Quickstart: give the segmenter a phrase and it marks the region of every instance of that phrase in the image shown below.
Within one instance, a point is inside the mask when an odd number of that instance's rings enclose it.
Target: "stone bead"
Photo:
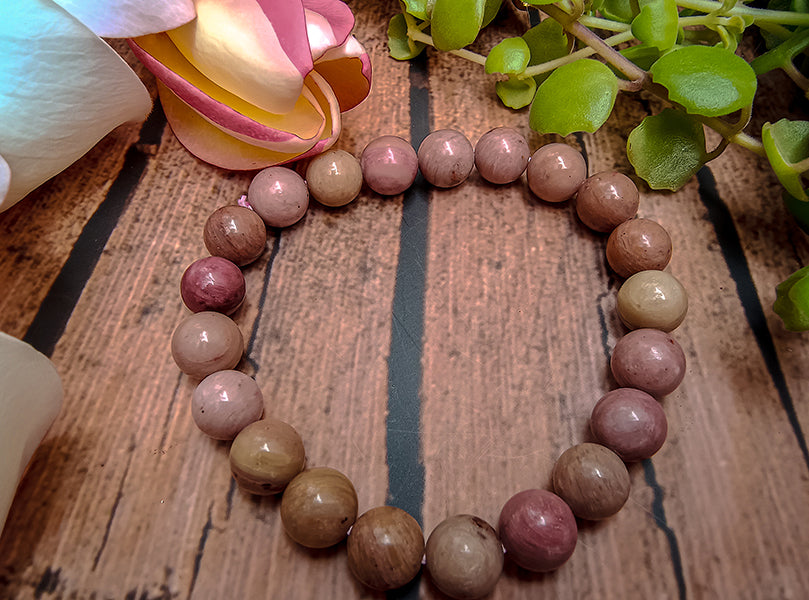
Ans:
[[[657,223],[647,219],[639,218],[626,221],[617,226],[609,236],[606,247],[606,258],[611,268],[620,276],[626,278],[638,272],[646,270],[662,270],[668,265],[672,254],[672,241],[667,231]]]
[[[305,214],[309,205],[309,190],[304,180],[298,173],[291,169],[279,166],[273,166],[262,170],[253,179],[248,189],[247,201],[253,209],[261,218],[267,226],[278,228],[288,227],[298,222]]]
[[[577,540],[577,526],[575,518],[569,506],[557,495],[549,491],[537,489],[529,489],[516,494],[507,501],[501,512],[498,527],[499,535],[508,557],[521,567],[534,572],[545,572],[557,569],[568,560],[573,553]]]
[[[482,598],[493,591],[502,571],[504,559],[501,543],[494,529],[485,521],[472,515],[456,515],[446,519],[435,528],[429,537],[425,548],[426,562],[431,578],[440,591],[452,598],[459,600],[470,600]]]
[[[597,441],[613,451],[625,462],[631,462],[643,460],[652,456],[662,447],[667,435],[667,421],[664,410],[656,399],[647,393],[634,388],[619,388],[606,393],[596,404],[590,417],[590,428]]]
[[[628,498],[630,489],[630,478],[625,465],[618,455],[600,444],[582,443],[568,449],[558,459],[553,469],[552,476],[554,491],[568,504],[575,515],[581,518],[591,520],[599,520],[612,516],[622,508]]]
[[[389,135],[376,138],[367,145],[362,153],[360,161],[363,177],[367,185],[375,192],[382,195],[395,195],[404,192],[414,183],[418,170],[418,157],[411,144],[400,137]]]
[[[358,500],[355,488],[347,477],[338,471],[330,468],[320,467],[306,470],[300,473],[287,485],[281,501],[280,514],[285,531],[297,543],[309,548],[326,548],[342,541],[357,518]]]
[[[185,304],[192,312],[213,311],[229,315],[233,313],[241,304],[244,300],[246,289],[244,276],[238,266],[226,259],[216,256],[211,256],[196,260],[186,269],[181,279],[180,289],[182,298]]]
[[[666,332],[672,331],[680,325],[686,316],[688,305],[687,293],[681,283],[673,276],[665,271],[647,270],[634,274],[623,283],[617,294],[617,311],[624,324],[631,329],[646,328],[659,329]]]
[[[683,350],[673,337],[659,329],[636,329],[622,337],[615,345],[610,362],[611,370],[619,386],[636,388],[656,397],[664,396],[672,392],[678,387],[685,375],[686,362]]]
[[[530,155],[530,149],[524,137],[516,129],[505,127],[499,127],[491,130],[483,135],[478,141],[474,151],[475,165],[482,178],[494,184],[506,184],[514,181],[520,177],[527,167]]]
[[[584,224],[591,229],[598,232],[610,232],[623,222],[633,218],[636,214],[639,206],[639,192],[633,181],[624,174],[616,172],[603,172],[592,176],[584,181],[578,191],[576,202],[576,210],[579,217]]]
[[[306,180],[311,196],[321,204],[332,207],[338,207],[348,204],[357,197],[361,189],[363,180],[361,166],[354,156],[343,150],[330,150],[315,157],[309,164],[306,171]]]
[[[263,394],[255,380],[247,375],[236,370],[223,370],[212,374],[203,379],[192,394],[191,408],[192,416],[199,429],[212,438],[220,440],[232,440],[244,427],[261,418],[264,410]]]
[[[172,336],[171,343],[172,355],[179,369],[191,377],[201,379],[217,371],[232,369],[240,362],[244,349],[244,339],[238,327],[229,317],[217,312],[205,311],[188,316],[179,323]]]
[[[436,187],[447,188],[457,186],[467,179],[474,165],[474,151],[472,145],[462,133],[449,129],[431,132],[422,142],[418,150],[418,161],[422,174],[427,181]]]
[[[244,266],[256,260],[264,251],[266,244],[267,237],[265,224],[257,213],[247,208],[236,205],[230,205],[219,208],[209,216],[205,224],[203,233],[204,243],[211,255],[221,257],[239,266]]]
[[[566,201],[574,195],[587,176],[587,165],[582,155],[572,147],[561,143],[551,143],[540,148],[532,155],[526,170],[527,179],[530,190],[543,201],[555,203]]]
[[[277,419],[268,418],[248,424],[235,438],[231,446],[229,457],[232,475],[242,490],[257,495],[270,495],[280,493],[295,476],[305,467],[305,453],[303,443],[297,431],[290,425]]]
[[[419,572],[424,551],[424,538],[421,528],[415,519],[403,510],[390,506],[381,506],[369,510],[359,517],[351,530],[347,543],[348,565],[355,577],[362,583],[372,589],[382,591],[398,588],[412,580]]]

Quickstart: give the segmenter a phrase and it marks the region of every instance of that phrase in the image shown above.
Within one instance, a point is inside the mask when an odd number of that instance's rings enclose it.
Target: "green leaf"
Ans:
[[[435,0],[431,15],[431,33],[436,48],[444,51],[460,49],[472,43],[476,38],[482,25],[485,0]]]
[[[564,136],[576,131],[594,132],[606,121],[612,110],[618,91],[617,79],[613,72],[603,63],[590,59],[583,59],[558,67],[538,89],[531,108],[529,121],[531,128],[541,133],[554,133]]]
[[[649,70],[652,65],[660,58],[661,52],[657,48],[651,47],[642,44],[628,47],[619,51],[619,53],[644,70]]]
[[[782,197],[785,205],[801,229],[809,235],[809,202],[800,200],[794,197],[785,190]]]
[[[485,72],[488,74],[496,73],[507,74],[519,74],[523,72],[528,64],[530,57],[530,51],[528,45],[521,37],[505,38],[490,50],[485,63]]]
[[[484,10],[481,28],[484,28],[494,20],[498,13],[502,4],[502,0],[486,0]]]
[[[410,40],[407,34],[407,24],[404,14],[400,13],[393,16],[390,21],[388,27],[388,47],[392,58],[399,60],[408,60],[414,58],[423,51],[425,44]]]
[[[533,77],[524,79],[510,78],[508,80],[496,82],[495,87],[496,92],[503,104],[513,109],[520,109],[530,104],[535,94],[537,87]]]
[[[805,266],[794,273],[776,287],[776,299],[773,305],[773,309],[781,318],[784,322],[786,329],[793,331],[804,331],[809,330],[809,266]]]
[[[593,4],[594,9],[597,9],[604,17],[627,24],[631,23],[637,14],[633,9],[631,0],[599,0]]]
[[[672,48],[677,40],[678,28],[678,12],[676,0],[651,0],[642,4],[640,13],[632,20],[631,31],[641,42],[649,46],[664,50]]]
[[[752,104],[755,95],[757,82],[755,72],[744,59],[721,47],[714,47],[694,45],[679,48],[662,56],[650,69],[653,81],[665,87],[669,93],[669,98],[683,106],[687,112],[711,117],[726,115]]]
[[[554,19],[550,18],[544,20],[524,33],[522,37],[525,41],[530,51],[528,66],[540,64],[566,56],[569,52],[568,39],[561,24]],[[536,83],[540,84],[551,74],[548,72],[535,76]]]
[[[809,158],[809,121],[791,121],[784,118],[774,124],[766,123],[762,126],[762,141],[768,160],[780,182],[791,195],[802,201],[809,201],[806,191],[803,186],[801,175],[806,170],[806,162]]]
[[[415,17],[422,20],[428,20],[427,7],[427,0],[403,0],[405,11]]]
[[[559,0],[521,0],[524,4],[536,6],[548,5],[553,4]]]
[[[668,189],[675,191],[684,185],[699,169],[706,161],[705,138],[702,124],[694,118],[681,111],[673,109],[665,109],[660,114],[647,117],[630,133],[627,144],[627,155],[637,174],[647,182],[652,189]]]

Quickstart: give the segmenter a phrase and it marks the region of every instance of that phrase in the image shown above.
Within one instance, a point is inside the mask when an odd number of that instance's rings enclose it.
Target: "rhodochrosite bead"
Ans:
[[[618,455],[602,445],[590,443],[582,443],[566,450],[557,460],[552,473],[554,491],[568,504],[575,515],[583,519],[598,520],[614,515],[623,507],[629,495],[630,487],[629,475],[625,465]]]
[[[609,232],[625,221],[634,217],[637,212],[639,204],[639,193],[637,188],[630,178],[618,172],[603,172],[592,176],[583,182],[578,191],[576,202],[576,210],[579,217],[586,226],[598,232]]]
[[[253,209],[268,226],[279,228],[289,227],[300,220],[307,211],[309,203],[309,190],[303,178],[297,173],[289,168],[274,166],[260,171],[253,179],[248,189],[247,201]]]
[[[664,396],[674,391],[684,378],[686,365],[685,353],[673,337],[663,331],[644,328],[630,332],[618,340],[613,350],[610,363],[611,370],[619,386],[637,388],[656,397]]]
[[[370,588],[382,591],[398,588],[412,580],[419,572],[424,551],[424,540],[421,528],[415,519],[403,510],[390,506],[382,506],[371,509],[359,517],[351,530],[347,543],[348,564],[352,572],[359,581]]]
[[[343,150],[330,150],[314,158],[309,164],[306,171],[306,180],[311,196],[321,204],[332,207],[338,207],[348,204],[358,196],[362,186],[362,171],[359,163],[354,156]]]
[[[643,270],[662,270],[668,265],[672,254],[672,241],[667,231],[657,223],[647,219],[639,218],[629,220],[622,223],[613,230],[608,239],[606,249],[606,257],[611,268],[620,276],[625,278]]]
[[[481,598],[493,590],[501,574],[504,560],[502,547],[495,531],[486,521],[472,515],[456,515],[445,520],[436,527],[428,538],[425,550],[427,568],[434,583],[443,593],[458,600],[471,600]]]
[[[664,410],[658,401],[646,392],[636,389],[623,387],[608,392],[596,404],[590,417],[590,428],[597,441],[612,450],[625,462],[639,461],[651,457],[662,447],[667,435],[667,421]]]
[[[445,129],[430,133],[421,143],[418,152],[418,161],[422,174],[427,181],[436,187],[447,188],[457,186],[467,179],[474,165],[474,151],[472,145],[464,135],[455,130]]]
[[[246,289],[244,277],[239,267],[230,261],[217,256],[211,256],[199,259],[190,265],[185,271],[181,280],[181,297],[188,308],[193,312],[214,311],[229,315],[235,311],[241,304],[245,296]]]
[[[498,527],[500,538],[509,558],[518,565],[531,571],[542,572],[555,570],[568,560],[573,553],[577,540],[577,527],[575,518],[569,506],[557,495],[549,491],[537,489],[529,489],[516,494],[507,501],[501,512]]]
[[[233,369],[241,359],[244,349],[243,337],[237,325],[229,318],[221,313],[206,311],[193,314],[183,319],[174,331],[171,341],[171,353],[180,370],[192,377],[201,379],[217,371]]]
[[[233,370],[223,370],[212,374],[203,379],[194,391],[192,398],[192,416],[197,426],[210,437],[221,440],[231,440],[247,425],[261,418],[264,409],[263,395],[255,380],[243,373]]]
[[[247,265],[257,259],[264,251],[267,237],[265,224],[257,213],[247,208],[236,205],[220,207],[209,216],[204,227],[203,237],[205,246],[212,255],[221,257],[241,266]]]
[[[366,146],[361,156],[360,163],[365,183],[375,192],[382,195],[394,195],[404,192],[414,183],[418,170],[418,158],[416,152],[408,142],[397,136],[386,135],[375,139]]]
[[[303,469],[305,462],[305,453],[302,441],[296,430],[288,424],[279,420],[269,418],[254,422],[244,428],[235,438],[230,449],[230,463],[232,473],[240,488],[250,493],[261,495],[271,495],[281,492],[292,479]]]
[[[624,324],[631,329],[646,328],[658,329],[668,332],[678,327],[686,316],[688,305],[687,295],[684,287],[675,277],[665,271],[647,270],[634,274],[623,283],[617,295],[617,312]]]
[[[582,154],[566,144],[558,143],[552,143],[539,148],[531,157],[526,172],[529,187],[534,194],[546,202],[562,202],[572,197],[576,192],[587,176],[587,166]]]
[[[530,155],[530,149],[524,137],[514,129],[506,127],[499,127],[486,132],[478,141],[474,149],[475,165],[482,178],[494,184],[506,184],[514,181],[520,177],[527,167]]]
[[[300,472],[287,486],[282,497],[280,511],[281,519],[287,533],[294,541],[308,548],[325,548],[338,543],[345,538],[346,534],[357,518],[358,506],[358,498],[354,487],[349,479],[337,470],[324,467],[317,467]]]

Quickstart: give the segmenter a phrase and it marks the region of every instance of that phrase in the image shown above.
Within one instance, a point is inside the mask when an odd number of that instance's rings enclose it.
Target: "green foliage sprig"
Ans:
[[[766,8],[751,7],[737,0],[516,0],[522,9],[540,10],[544,15],[539,24],[518,35],[501,40],[485,56],[466,49],[495,17],[503,0],[402,0],[402,12],[392,17],[388,31],[390,55],[403,61],[416,57],[429,45],[482,65],[487,73],[496,74],[495,91],[503,103],[514,110],[530,106],[529,125],[540,133],[566,135],[576,131],[595,132],[610,118],[618,92],[644,91],[661,99],[668,107],[643,119],[628,136],[627,153],[630,163],[652,189],[678,190],[707,162],[719,156],[731,142],[766,158],[785,189],[785,205],[809,234],[809,200],[805,179],[809,174],[809,121],[781,120],[763,125],[759,138],[744,132],[750,123],[759,75],[781,68],[809,99],[809,0],[771,0]],[[779,293],[777,309],[788,329],[809,330],[809,295],[791,278],[779,288],[794,291]],[[736,53],[743,34],[756,26],[766,43],[767,51],[749,62]],[[707,148],[704,125],[718,133],[722,140],[714,149]],[[807,281],[804,269],[799,280]]]

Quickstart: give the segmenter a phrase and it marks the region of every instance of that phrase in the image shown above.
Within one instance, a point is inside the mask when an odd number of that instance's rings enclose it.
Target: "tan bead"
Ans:
[[[237,325],[228,317],[218,312],[204,311],[186,317],[176,328],[171,338],[171,353],[179,369],[191,377],[202,379],[217,371],[232,369],[240,362],[244,349],[243,337]]]
[[[556,203],[565,201],[574,195],[587,176],[587,165],[581,153],[566,144],[558,143],[552,143],[539,148],[531,157],[526,170],[526,174],[529,187],[534,194],[544,201]]]
[[[306,171],[306,180],[311,196],[321,204],[332,207],[344,206],[354,200],[358,195],[362,186],[362,170],[359,162],[354,156],[343,150],[330,150],[314,158],[309,164]]]
[[[585,180],[578,190],[576,201],[576,210],[579,217],[584,224],[591,229],[598,232],[610,232],[619,225],[635,216],[639,206],[639,192],[633,181],[627,176],[617,172],[603,172],[592,176]]]
[[[443,593],[458,600],[471,600],[481,598],[493,591],[503,569],[504,556],[501,543],[493,527],[485,521],[477,517],[469,515],[456,515],[446,519],[437,526],[430,535],[425,548],[426,563],[432,580]]]
[[[403,510],[390,506],[382,506],[371,509],[359,517],[353,527],[347,541],[348,564],[355,577],[365,585],[373,589],[383,591],[401,587],[413,579],[419,572],[424,551],[424,538],[421,528],[415,519]]]
[[[645,270],[663,270],[668,264],[672,254],[672,244],[671,239],[667,231],[657,223],[647,219],[639,218],[626,221],[617,226],[609,236],[606,247],[606,258],[611,268],[620,276],[626,278],[638,272]]]
[[[240,488],[250,493],[261,495],[270,495],[280,493],[292,479],[303,469],[305,462],[305,452],[301,438],[293,427],[279,420],[269,418],[254,422],[244,428],[235,438],[230,448],[230,463],[232,473]]]
[[[265,249],[267,237],[265,225],[260,216],[250,209],[236,205],[230,205],[219,208],[209,216],[204,227],[203,235],[204,243],[211,255],[224,258],[239,266],[247,265],[257,259]]]
[[[619,316],[626,326],[631,329],[650,328],[670,332],[681,324],[687,312],[688,304],[687,295],[683,286],[675,277],[664,271],[648,270],[634,274],[623,283],[617,295],[617,308]]]
[[[324,467],[319,467],[300,472],[286,487],[281,501],[280,514],[286,532],[294,541],[308,548],[325,548],[336,544],[343,540],[356,519],[358,510],[358,501],[356,491],[350,480],[337,470]]]
[[[630,480],[628,472],[622,460],[614,452],[603,446],[591,443],[583,443],[567,449],[557,460],[552,473],[554,491],[568,504],[575,515],[583,519],[596,520],[604,519],[618,512],[628,499],[630,488]]]

